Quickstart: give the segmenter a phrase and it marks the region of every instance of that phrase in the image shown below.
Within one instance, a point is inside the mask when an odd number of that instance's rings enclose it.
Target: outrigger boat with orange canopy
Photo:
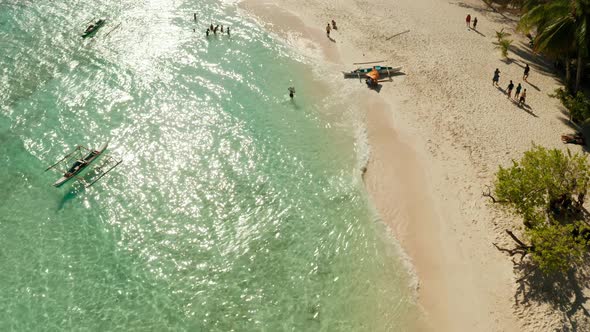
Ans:
[[[377,84],[380,78],[380,75],[378,70],[374,69],[372,71],[366,74],[367,79],[366,80],[366,84],[370,87],[375,87]]]
[[[95,168],[95,173],[98,177],[89,181],[83,178],[77,176],[93,162],[101,156],[108,146],[108,142],[103,145],[94,151],[81,145],[79,145],[71,152],[54,164],[48,167],[45,171],[61,166],[66,166],[66,168],[61,168],[57,170],[64,175],[54,183],[53,186],[60,187],[71,179],[75,178],[86,186],[84,187],[89,187],[95,183],[101,178],[122,162],[107,155],[104,156],[104,162],[99,166]]]
[[[377,70],[381,76],[389,77],[394,75],[400,72],[403,67],[398,67],[378,66],[374,66],[370,68],[361,68],[348,72],[343,72],[344,78],[360,78],[364,77],[373,70]]]

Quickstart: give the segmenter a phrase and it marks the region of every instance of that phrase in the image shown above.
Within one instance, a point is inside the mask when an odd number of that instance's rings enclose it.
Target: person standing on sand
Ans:
[[[476,30],[477,23],[478,21],[477,17],[475,17],[473,23],[473,30]]]
[[[329,22],[326,27],[326,29],[327,37],[330,38],[330,34],[331,28]]]
[[[499,76],[500,72],[498,68],[497,67],[494,73],[493,80],[493,85],[497,87],[498,85],[499,80]]]
[[[471,17],[469,13],[466,18],[466,24],[469,29],[470,27],[470,25]]]
[[[521,84],[519,82],[516,88],[515,94],[515,98],[513,99],[518,100],[519,98],[520,92],[522,88]]]
[[[508,99],[509,98],[511,98],[512,90],[514,89],[514,85],[511,79],[510,82],[507,88]]]
[[[524,106],[526,101],[526,90],[525,88],[520,96],[519,102],[518,105],[520,106]]]
[[[529,65],[527,63],[524,70],[523,79],[526,82],[529,75],[530,69]]]
[[[331,21],[332,25],[332,29],[335,30],[337,30],[337,28],[335,20],[332,19]]]

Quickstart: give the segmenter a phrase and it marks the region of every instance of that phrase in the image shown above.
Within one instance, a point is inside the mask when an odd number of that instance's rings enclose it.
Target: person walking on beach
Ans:
[[[473,30],[476,30],[477,23],[478,21],[477,17],[475,17],[473,23]]]
[[[519,98],[520,92],[522,88],[521,84],[519,82],[516,88],[515,94],[515,98],[513,99],[518,100]]]
[[[526,82],[529,75],[530,69],[529,65],[527,63],[524,70],[523,79]]]
[[[525,88],[520,96],[519,102],[518,105],[520,106],[524,106],[526,101],[526,90]]]
[[[511,79],[510,82],[507,88],[508,99],[509,98],[511,98],[512,90],[514,89],[514,85]]]
[[[327,37],[330,38],[330,34],[331,28],[329,22],[326,27],[326,29]]]
[[[471,16],[469,13],[466,18],[466,24],[469,29],[470,27]]]
[[[497,87],[498,85],[499,79],[500,75],[499,77],[500,72],[498,68],[497,67],[494,73],[493,80],[493,85]]]

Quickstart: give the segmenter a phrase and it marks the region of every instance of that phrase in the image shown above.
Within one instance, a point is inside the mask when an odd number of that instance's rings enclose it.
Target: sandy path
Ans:
[[[278,30],[299,32],[290,40],[298,46],[310,49],[330,62],[348,64],[362,60],[389,59],[392,66],[403,65],[406,74],[384,83],[379,94],[365,89],[360,93],[361,99],[371,100],[365,115],[371,151],[365,183],[383,220],[389,225],[412,260],[420,281],[419,298],[436,331],[507,331],[590,330],[590,320],[578,310],[572,313],[567,306],[555,308],[549,301],[532,300],[517,290],[511,261],[492,246],[493,241],[505,246],[512,244],[503,234],[504,228],[514,228],[515,220],[491,206],[480,194],[490,184],[499,164],[507,165],[535,143],[547,147],[565,148],[558,136],[573,131],[557,100],[547,97],[559,84],[549,65],[531,54],[525,39],[516,35],[509,61],[503,60],[493,44],[495,31],[504,28],[514,34],[516,19],[493,12],[480,1],[449,2],[437,0],[372,0],[299,0],[248,0],[248,4],[262,6],[252,9],[265,20],[273,22]],[[510,78],[527,89],[529,107],[520,109],[499,89],[490,85],[494,68],[501,69],[500,87],[505,88]],[[327,40],[323,28],[331,18],[337,21],[340,30],[332,33],[335,43]],[[468,12],[479,20],[477,32],[466,28],[464,19]],[[528,84],[521,81],[525,62],[533,69]],[[392,36],[407,30],[411,31],[386,40]],[[588,297],[588,285],[581,286]],[[576,152],[579,147],[567,146]],[[297,15],[295,19],[284,11]]]

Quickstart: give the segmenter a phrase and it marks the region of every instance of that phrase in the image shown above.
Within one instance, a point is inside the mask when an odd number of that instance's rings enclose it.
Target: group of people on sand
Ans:
[[[210,28],[209,26],[206,31],[206,36],[209,36],[210,33],[217,35],[218,31],[219,30],[220,30],[220,34],[224,34],[224,29],[223,25],[216,25],[215,28],[211,22]],[[230,27],[227,27],[227,29],[225,31],[229,37],[230,33]]]
[[[518,83],[515,89],[515,85],[511,79],[506,90],[507,94],[507,98],[512,98],[512,91],[515,90],[515,95],[513,99],[517,101],[518,106],[524,106],[526,102],[527,92],[526,88],[523,90],[521,83]],[[500,70],[496,67],[493,78],[492,82],[494,86],[499,87]],[[528,64],[526,64],[523,75],[523,79],[526,83],[530,72],[530,68]]]
[[[330,33],[332,29],[335,30],[337,30],[336,22],[332,19],[331,21],[331,25],[330,23],[327,24],[326,29],[326,33],[328,38],[330,38]]]
[[[468,28],[473,28],[471,29],[476,30],[476,28],[478,21],[478,20],[476,16],[473,20],[473,26],[471,26],[471,16],[469,13],[466,17],[466,24]]]

